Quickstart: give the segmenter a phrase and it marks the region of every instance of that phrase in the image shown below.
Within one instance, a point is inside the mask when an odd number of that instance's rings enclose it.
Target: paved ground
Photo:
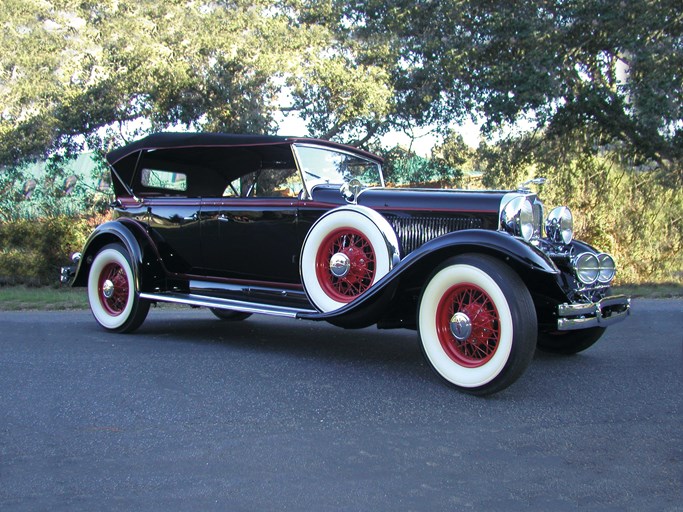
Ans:
[[[489,399],[470,397],[442,385],[423,362],[415,334],[408,331],[345,331],[327,325],[257,317],[235,324],[219,322],[207,310],[153,310],[144,326],[134,335],[111,335],[100,330],[88,312],[0,313],[0,510],[164,510],[297,511],[584,510],[683,511],[683,416],[681,410],[683,362],[683,301],[636,300],[632,318],[611,328],[601,342],[581,355],[567,358],[538,354],[527,373],[513,387]]]

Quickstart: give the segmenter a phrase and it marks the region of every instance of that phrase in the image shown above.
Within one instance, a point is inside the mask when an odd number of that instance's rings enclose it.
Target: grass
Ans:
[[[19,310],[67,310],[88,309],[86,288],[79,288],[59,287],[61,288],[47,287],[7,286],[5,287],[0,287],[0,310],[10,311]]]
[[[683,298],[683,284],[673,283],[645,283],[643,284],[618,286],[613,288],[613,293],[627,295],[636,298]]]
[[[88,309],[86,288],[7,286],[2,286],[0,290],[0,310],[9,311],[32,310],[71,310]],[[613,288],[613,293],[628,295],[635,298],[683,298],[683,285],[675,283],[626,285]]]

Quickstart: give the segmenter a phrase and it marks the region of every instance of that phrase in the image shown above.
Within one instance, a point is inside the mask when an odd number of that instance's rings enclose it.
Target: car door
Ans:
[[[223,197],[203,200],[201,213],[203,258],[208,274],[217,277],[269,284],[299,284],[298,258],[301,247],[301,235],[298,228],[299,197],[302,186],[298,171],[294,168],[281,169],[261,169],[247,174],[233,181],[226,189]]]
[[[201,236],[200,225],[200,211],[201,203],[199,197],[188,197],[187,188],[187,174],[144,166],[141,170],[139,189],[142,201],[144,220],[148,226],[149,233],[158,249],[165,266],[170,272],[182,274],[191,274],[201,266],[202,253],[200,243]]]

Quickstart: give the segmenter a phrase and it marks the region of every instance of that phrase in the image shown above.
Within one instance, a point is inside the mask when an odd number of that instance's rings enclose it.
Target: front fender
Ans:
[[[559,274],[559,270],[550,258],[537,248],[505,232],[475,229],[452,232],[434,239],[424,244],[407,256],[402,262],[408,265],[413,265],[419,262],[436,260],[443,261],[443,254],[450,256],[468,252],[482,253],[500,257],[519,270],[537,271],[549,274]]]
[[[447,234],[425,243],[402,260],[387,274],[365,293],[343,307],[329,313],[301,313],[298,317],[313,320],[324,320],[342,324],[346,318],[356,318],[362,315],[363,310],[374,304],[387,292],[394,288],[397,292],[393,303],[401,300],[401,294],[407,287],[422,288],[424,282],[438,265],[450,257],[465,253],[478,253],[493,256],[507,264],[520,275],[531,291],[551,295],[562,294],[557,280],[560,272],[551,259],[538,249],[504,232],[485,230],[464,230]],[[399,281],[410,283],[398,285]]]
[[[158,261],[148,236],[140,224],[125,219],[121,219],[104,223],[99,226],[91,233],[86,242],[71,286],[87,286],[87,279],[90,267],[95,256],[104,246],[113,243],[123,244],[130,256],[137,290],[148,290],[159,273],[152,270],[156,266]],[[145,267],[152,267],[150,272],[146,272],[142,276],[141,269]]]

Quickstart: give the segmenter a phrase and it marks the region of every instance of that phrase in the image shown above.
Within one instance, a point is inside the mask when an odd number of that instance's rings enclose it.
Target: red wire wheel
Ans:
[[[91,311],[97,322],[105,329],[111,332],[132,332],[140,326],[146,317],[149,310],[150,302],[140,297],[136,288],[134,269],[128,251],[121,244],[113,243],[105,246],[95,255],[90,266],[87,283],[88,299]]]
[[[450,288],[442,297],[437,307],[436,318],[437,335],[444,352],[456,363],[468,368],[475,368],[486,364],[494,355],[499,345],[501,332],[499,314],[490,296],[481,288],[473,284],[461,283]],[[451,327],[452,320],[457,313],[460,318],[467,325],[459,339],[455,336]]]
[[[300,259],[300,270],[302,283],[307,296],[312,305],[321,312],[332,312],[345,306],[367,291],[390,272],[399,255],[397,238],[389,222],[374,210],[360,205],[348,205],[328,211],[320,217],[309,229],[303,244]],[[391,290],[385,290],[381,297],[386,297]]]
[[[115,262],[111,262],[106,265],[100,273],[98,281],[98,293],[102,307],[112,316],[119,316],[125,309],[128,301],[129,291],[129,283],[125,271],[122,266]]]
[[[372,245],[366,236],[356,229],[345,227],[333,231],[326,236],[319,247],[316,256],[315,265],[317,278],[324,293],[334,300],[343,303],[348,303],[368,289],[373,283],[376,272],[376,254]],[[341,275],[335,275],[330,268],[330,263],[334,255],[341,255],[341,259],[345,262],[345,273]]]

